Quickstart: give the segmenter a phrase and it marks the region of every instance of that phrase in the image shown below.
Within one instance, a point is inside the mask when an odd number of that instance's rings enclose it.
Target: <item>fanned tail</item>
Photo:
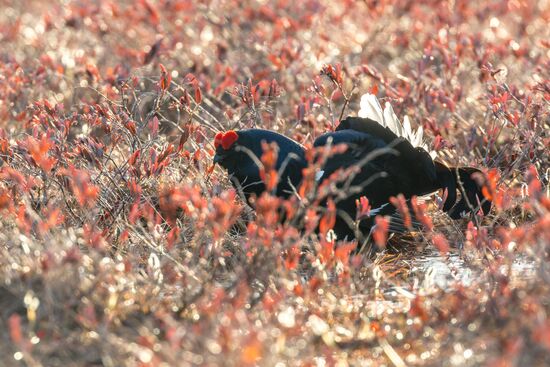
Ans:
[[[423,140],[423,129],[421,125],[416,131],[411,128],[410,120],[408,116],[404,116],[403,123],[401,123],[394,111],[390,103],[386,102],[383,110],[376,96],[367,92],[366,94],[362,95],[360,103],[360,110],[357,115],[361,118],[365,118],[376,122],[383,127],[388,129],[397,137],[405,138],[413,147],[424,149],[430,156],[433,159],[436,155],[436,151],[430,151],[427,145]]]
[[[415,177],[416,180],[412,186],[422,195],[442,189],[447,190],[447,196],[443,208],[452,219],[458,219],[469,213],[476,213],[481,209],[485,215],[489,213],[491,206],[490,200],[486,199],[482,193],[483,184],[483,175],[480,170],[470,167],[449,167],[435,160],[437,154],[430,150],[423,140],[423,131],[421,125],[416,131],[411,128],[409,119],[406,115],[401,124],[390,103],[386,102],[383,109],[375,95],[367,93],[361,96],[359,117],[349,117],[341,122],[337,130],[346,129],[352,129],[379,137],[392,146],[398,153],[405,164],[398,170],[405,171],[411,171],[410,177]],[[457,203],[457,189],[462,195]]]

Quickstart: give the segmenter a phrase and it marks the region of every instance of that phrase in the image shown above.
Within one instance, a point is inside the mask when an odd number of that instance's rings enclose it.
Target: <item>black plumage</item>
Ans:
[[[260,176],[261,158],[263,153],[262,142],[277,144],[279,151],[275,169],[279,172],[279,181],[274,193],[277,197],[288,198],[292,193],[294,188],[298,187],[302,179],[302,171],[307,164],[303,147],[293,140],[273,131],[258,129],[250,129],[237,132],[238,138],[231,144],[224,146],[222,139],[228,135],[217,135],[216,153],[213,161],[226,169],[234,186],[238,191],[243,193],[248,202],[253,194],[258,197],[265,191],[266,187]]]
[[[344,153],[334,155],[327,160],[324,166],[322,179],[329,177],[337,169],[360,164],[362,168],[351,178],[351,183],[346,186],[349,194],[337,202],[337,209],[348,214],[353,219],[356,209],[356,200],[363,196],[368,198],[373,209],[372,216],[364,219],[359,223],[359,230],[364,233],[369,231],[373,224],[374,215],[394,215],[392,228],[396,231],[405,230],[394,206],[388,204],[390,197],[403,194],[406,199],[416,196],[423,196],[441,189],[447,189],[448,195],[443,208],[454,219],[458,219],[464,214],[476,209],[480,202],[484,213],[488,213],[491,205],[482,195],[481,188],[471,176],[481,171],[470,167],[450,168],[439,162],[433,160],[427,151],[419,147],[414,147],[406,138],[396,136],[391,130],[368,118],[349,117],[338,126],[335,132],[326,133],[314,141],[314,147],[320,147],[329,144],[345,144],[349,147]],[[354,237],[355,233],[344,216],[339,215],[334,229],[338,237]],[[456,189],[462,192],[462,199],[456,204]],[[373,153],[378,149],[379,154],[369,159],[368,155]]]
[[[470,167],[452,168],[433,160],[427,151],[420,147],[415,147],[406,139],[397,135],[388,128],[369,118],[349,117],[340,123],[336,131],[327,133],[317,138],[312,146],[317,149],[344,144],[347,150],[328,156],[317,176],[319,186],[337,170],[357,167],[350,175],[336,184],[336,193],[331,196],[336,205],[337,217],[334,231],[338,239],[356,238],[356,228],[363,234],[368,234],[374,223],[375,215],[392,215],[396,223],[389,228],[398,231],[404,227],[397,216],[395,207],[388,203],[390,197],[403,194],[406,199],[429,194],[440,189],[447,189],[448,196],[443,208],[454,220],[466,213],[478,210],[479,202],[484,213],[488,213],[492,204],[481,195],[481,187],[471,176],[481,171]],[[218,142],[214,160],[227,170],[235,186],[242,191],[248,200],[253,195],[259,196],[266,188],[260,177],[258,160],[262,155],[262,141],[278,143],[279,153],[276,168],[280,173],[280,180],[274,194],[286,198],[299,187],[303,178],[303,169],[307,167],[304,148],[295,141],[275,132],[258,129],[237,131],[234,143],[223,146],[220,141],[225,135],[217,136]],[[370,217],[364,218],[356,225],[356,200],[363,196],[367,197],[372,208]],[[457,189],[462,193],[460,202],[456,203]],[[326,205],[327,197],[320,204]]]

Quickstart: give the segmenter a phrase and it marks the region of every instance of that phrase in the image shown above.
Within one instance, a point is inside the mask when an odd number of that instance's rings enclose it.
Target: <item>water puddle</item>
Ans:
[[[470,286],[475,279],[480,276],[480,269],[471,268],[459,253],[451,253],[444,257],[439,254],[436,250],[431,250],[423,253],[416,257],[408,260],[411,267],[411,275],[416,275],[423,279],[423,287],[427,289],[431,286],[435,286],[441,289],[447,289],[457,284],[461,284],[465,286]],[[533,278],[536,274],[536,263],[530,259],[518,255],[511,266],[509,277],[512,283],[517,282],[526,281]],[[502,272],[507,272],[507,270],[503,265]]]

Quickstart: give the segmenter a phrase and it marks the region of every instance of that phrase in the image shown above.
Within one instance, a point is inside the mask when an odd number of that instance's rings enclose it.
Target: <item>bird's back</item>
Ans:
[[[321,147],[331,144],[344,144],[348,147],[344,152],[328,158],[323,168],[323,179],[327,178],[338,169],[356,166],[356,170],[336,186],[342,191],[338,193],[336,205],[341,215],[354,219],[356,211],[356,200],[363,196],[367,197],[373,209],[371,218],[366,218],[359,224],[364,232],[371,228],[375,214],[391,214],[396,210],[389,202],[390,197],[402,194],[407,198],[423,195],[433,192],[437,189],[436,175],[433,161],[428,153],[424,149],[415,147],[406,139],[399,137],[387,128],[370,119],[350,117],[342,121],[337,130],[323,135],[315,141],[314,146]],[[340,219],[334,229],[339,238],[347,236],[351,238],[354,234],[346,220]]]
[[[263,152],[262,142],[269,143],[276,143],[278,147],[278,156],[275,169],[279,172],[279,182],[277,186],[275,194],[281,197],[287,197],[293,192],[294,188],[299,186],[302,178],[302,169],[306,167],[305,153],[303,147],[293,140],[283,135],[273,131],[258,129],[247,129],[239,131],[239,142],[242,147],[235,166],[234,171],[229,173],[234,174],[241,183],[245,182],[244,192],[247,197],[252,193],[258,196],[265,191],[265,186],[259,174],[259,162],[262,158]]]

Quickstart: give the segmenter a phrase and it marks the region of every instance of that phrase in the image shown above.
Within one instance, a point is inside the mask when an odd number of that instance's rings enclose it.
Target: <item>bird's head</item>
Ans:
[[[230,168],[227,166],[235,162],[230,162],[235,160],[237,154],[236,149],[238,142],[239,138],[239,134],[233,130],[230,130],[226,132],[218,132],[215,137],[214,144],[216,151],[213,162],[217,163],[226,168]]]
[[[253,193],[258,196],[265,190],[262,174],[262,158],[264,154],[265,143],[270,144],[274,143],[278,146],[277,160],[274,167],[279,173],[279,184],[276,192],[283,196],[292,190],[292,186],[297,188],[302,178],[302,170],[307,164],[303,147],[291,139],[276,132],[262,129],[245,129],[236,131],[219,132],[214,139],[214,144],[216,151],[213,162],[218,164],[226,170],[234,184],[237,180],[246,195]]]

